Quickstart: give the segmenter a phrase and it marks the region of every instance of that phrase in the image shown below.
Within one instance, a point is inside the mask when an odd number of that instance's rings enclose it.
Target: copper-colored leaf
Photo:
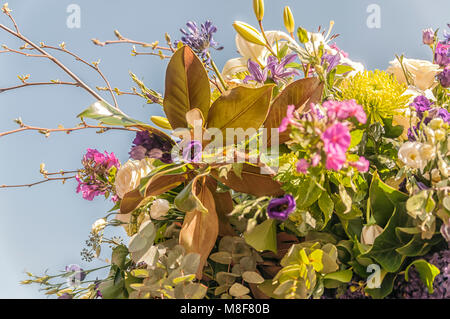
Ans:
[[[217,213],[219,221],[219,236],[236,236],[236,232],[231,225],[227,216],[229,214],[233,211],[234,205],[233,200],[229,191],[225,192],[216,192],[217,185],[217,181],[209,177],[206,182],[213,195],[215,203]]]
[[[201,257],[200,265],[196,275],[198,279],[202,279],[203,268],[211,251],[215,244],[218,234],[218,219],[213,195],[212,194],[208,187],[202,185],[197,196],[208,211],[206,213],[196,210],[186,213],[182,228],[180,232],[179,239],[180,244],[185,248],[187,253],[198,253]]]
[[[242,178],[238,177],[233,171],[228,172],[227,178],[219,176],[219,173],[216,169],[211,172],[214,177],[222,183],[236,191],[257,196],[281,196],[284,192],[281,188],[281,184],[278,182],[273,180],[271,175],[261,174],[261,169],[258,167],[244,163],[241,174]]]
[[[250,88],[239,86],[227,91],[216,100],[211,107],[207,120],[207,127],[221,130],[225,141],[226,139],[226,128],[239,128],[246,130],[249,128],[259,129],[265,121],[268,112],[272,94],[273,85],[266,85],[259,88]]]
[[[146,197],[151,196],[157,196],[164,193],[169,190],[173,189],[179,185],[187,179],[187,174],[178,174],[176,175],[164,175],[158,176],[150,181],[146,188],[145,195]]]
[[[278,128],[281,124],[283,118],[286,117],[288,105],[295,105],[297,110],[301,111],[308,107],[310,103],[315,103],[319,102],[322,94],[323,86],[318,78],[304,78],[296,81],[288,85],[273,102],[268,115],[263,125],[268,129],[267,135],[268,133],[267,141],[270,146],[271,135],[270,128]],[[289,139],[289,131],[284,131],[286,132],[280,133],[279,142],[281,144],[285,142]]]
[[[144,198],[140,193],[138,188],[134,190],[125,194],[120,204],[120,213],[123,214],[127,214],[131,212],[135,209],[137,208]]]
[[[187,128],[186,113],[193,108],[197,108],[203,113],[203,117],[207,118],[210,105],[210,87],[207,73],[201,61],[189,47],[183,46],[174,53],[167,67],[165,84],[164,111],[173,129],[182,128]]]

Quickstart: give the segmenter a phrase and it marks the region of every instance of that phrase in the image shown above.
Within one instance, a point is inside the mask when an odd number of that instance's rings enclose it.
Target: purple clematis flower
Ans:
[[[267,213],[269,218],[281,220],[286,220],[291,213],[296,209],[296,204],[295,200],[293,196],[288,194],[281,198],[275,198],[270,201],[267,208]]]
[[[262,69],[259,64],[249,59],[247,64],[250,75],[248,75],[244,78],[243,82],[248,84],[248,81],[255,81],[259,83],[264,84],[267,79],[268,69],[266,68]]]
[[[335,55],[324,53],[321,59],[321,64],[323,65],[326,61],[328,65],[327,70],[327,72],[329,72],[338,66],[340,62],[341,58],[339,53],[338,53]]]
[[[188,21],[186,24],[188,30],[180,29],[183,35],[181,38],[181,41],[175,41],[175,46],[180,42],[188,46],[204,60],[202,61],[209,63],[209,59],[207,55],[209,48],[212,48],[217,50],[221,50],[224,48],[218,44],[213,38],[213,34],[217,32],[217,27],[213,25],[211,21],[207,20],[206,22],[200,25],[200,29],[195,21]]]
[[[289,77],[296,75],[299,75],[299,73],[296,69],[290,68],[286,68],[286,65],[290,64],[296,59],[297,55],[295,54],[289,54],[283,58],[279,63],[278,60],[275,56],[269,56],[268,58],[267,67],[270,72],[273,81],[278,84],[279,81],[282,81]]]

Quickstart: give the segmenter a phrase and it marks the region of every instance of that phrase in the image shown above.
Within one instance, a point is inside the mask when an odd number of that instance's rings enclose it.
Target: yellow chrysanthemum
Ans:
[[[403,95],[407,88],[407,86],[396,81],[393,76],[383,71],[376,70],[374,71],[366,71],[344,80],[340,87],[341,92],[340,96],[341,100],[347,100],[354,99],[359,104],[363,106],[370,123],[376,122],[382,122],[382,118],[391,118],[405,108],[411,96]]]

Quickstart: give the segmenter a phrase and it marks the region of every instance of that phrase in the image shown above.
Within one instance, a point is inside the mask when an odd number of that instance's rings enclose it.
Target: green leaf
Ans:
[[[183,46],[174,53],[167,67],[165,83],[164,111],[173,129],[182,128],[187,128],[186,113],[193,108],[198,108],[202,113],[204,118],[207,118],[210,105],[210,87],[207,73],[201,61],[191,49],[187,46]]]
[[[372,214],[376,221],[379,226],[384,227],[391,216],[394,210],[395,206],[399,203],[404,202],[408,199],[407,195],[393,188],[382,182],[377,172],[375,172],[373,176],[369,191],[369,196]],[[403,226],[402,224],[397,226]]]
[[[259,274],[257,272],[251,271],[247,271],[242,274],[243,281],[244,280],[248,283],[256,284],[260,284],[264,282],[264,278]]]
[[[380,288],[375,288],[371,289],[367,288],[366,287],[365,292],[375,299],[382,299],[389,295],[392,292],[395,280],[397,274],[393,273],[387,273],[384,277],[381,284]]]
[[[336,280],[342,283],[346,283],[351,281],[353,274],[352,270],[350,269],[345,269],[347,270],[336,271],[338,272],[329,273],[324,276],[324,279],[335,280]]]
[[[326,192],[322,192],[321,196],[319,197],[318,204],[324,216],[324,224],[322,228],[322,229],[325,228],[332,216],[334,208],[334,203],[330,196],[329,196],[328,192],[324,191]]]
[[[195,274],[189,274],[191,275],[187,275],[179,277],[173,279],[173,283],[176,285],[181,284],[179,283],[189,282],[193,281],[195,278]]]
[[[406,269],[405,272],[405,280],[408,281],[409,279],[409,271],[410,267],[414,265],[419,274],[419,276],[423,283],[427,286],[429,294],[432,294],[434,290],[433,287],[434,280],[436,276],[440,273],[440,270],[435,266],[422,259],[413,261]]]
[[[351,134],[351,142],[349,148],[350,149],[356,146],[361,142],[364,132],[364,130],[361,130],[358,129],[351,131],[350,136]]]
[[[207,128],[216,128],[222,131],[224,142],[227,142],[226,129],[229,128],[241,129],[245,131],[250,128],[258,130],[264,122],[268,112],[272,94],[273,85],[265,85],[259,88],[250,88],[239,86],[223,93],[212,105],[207,118]],[[235,141],[231,141],[226,145],[231,145]]]
[[[338,65],[336,68],[336,74],[344,74],[348,72],[350,72],[354,70],[354,68],[348,65]]]
[[[174,201],[175,206],[180,210],[184,212],[191,212],[197,210],[206,214],[207,210],[195,193],[195,183],[198,181],[194,178],[176,197]]]
[[[225,251],[221,252],[217,252],[210,255],[209,258],[215,262],[222,264],[228,265],[231,263],[232,259],[232,257],[230,253]]]
[[[112,264],[116,265],[121,269],[123,270],[125,267],[126,258],[129,252],[128,251],[127,247],[126,247],[123,245],[117,245],[112,251],[112,256],[111,260]]]
[[[137,278],[148,278],[149,276],[150,275],[148,270],[146,269],[135,269],[131,271],[131,275]]]
[[[298,186],[297,197],[297,204],[298,208],[301,208],[305,209],[312,205],[312,204],[318,200],[322,193],[322,190],[316,183],[312,178],[307,178],[301,182]]]
[[[257,250],[262,251],[269,250],[277,254],[276,226],[276,222],[272,219],[268,219],[262,223],[254,228],[250,233],[246,232],[244,234],[245,241],[251,246]]]
[[[235,297],[239,297],[247,294],[251,291],[249,289],[241,284],[237,283],[234,283],[231,287],[229,291],[230,295],[234,296]]]

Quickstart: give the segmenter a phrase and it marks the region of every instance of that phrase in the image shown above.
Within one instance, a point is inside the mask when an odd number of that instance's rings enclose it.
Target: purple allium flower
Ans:
[[[428,45],[433,45],[435,40],[434,33],[433,29],[429,28],[428,29],[424,29],[422,32],[423,38],[423,44]]]
[[[291,213],[296,209],[296,204],[295,200],[293,196],[288,194],[281,198],[273,198],[269,203],[267,209],[267,213],[269,218],[281,220],[286,220]]]
[[[267,79],[268,69],[266,68],[262,69],[260,65],[250,59],[249,59],[247,64],[250,75],[248,75],[244,78],[243,82],[246,83],[249,81],[255,81],[259,83],[264,84]]]
[[[442,87],[447,88],[449,88],[450,86],[450,66],[447,66],[438,76],[438,78]]]
[[[135,160],[141,160],[146,157],[158,159],[165,163],[171,163],[172,161],[170,152],[172,148],[172,144],[169,142],[164,140],[160,137],[147,131],[138,131],[134,140],[133,141],[133,145],[131,150],[129,153],[130,157]]]
[[[441,272],[436,277],[433,284],[434,292],[430,295],[426,286],[422,282],[417,271],[412,267],[409,271],[409,281],[405,281],[404,276],[398,276],[394,286],[393,292],[390,296],[391,298],[402,299],[450,299],[450,251],[449,249],[427,255],[423,258],[438,268]]]
[[[194,140],[192,142],[191,140],[187,146],[183,148],[183,159],[187,162],[200,162],[202,158],[202,146],[201,142]]]
[[[286,68],[286,65],[293,62],[296,58],[298,54],[289,54],[283,58],[279,63],[278,60],[275,56],[269,56],[268,58],[267,67],[270,72],[273,81],[278,84],[279,81],[282,81],[289,77],[296,75],[299,75],[299,73],[296,69],[290,68]]]
[[[436,47],[435,54],[435,63],[441,66],[446,66],[450,64],[450,59],[449,54],[450,44],[446,44],[439,42]]]
[[[321,64],[322,66],[325,62],[328,64],[327,68],[327,72],[329,72],[338,66],[341,59],[340,54],[338,53],[335,55],[324,53],[321,59]]]
[[[195,21],[188,21],[186,24],[188,30],[180,29],[183,35],[180,40],[183,44],[187,45],[203,59],[203,61],[209,63],[209,59],[207,55],[209,47],[218,50],[224,49],[213,39],[213,34],[217,32],[217,28],[209,20],[199,26],[201,27],[199,28]],[[176,46],[180,41],[176,41],[175,44]]]
[[[84,167],[75,177],[78,183],[76,191],[77,193],[81,192],[84,199],[92,201],[97,196],[103,195],[107,193],[109,194],[113,193],[113,186],[110,182],[111,178],[115,176],[115,170],[119,168],[120,164],[114,153],[110,153],[106,152],[102,153],[94,149],[87,149],[87,153],[83,157],[82,163]],[[118,201],[114,196],[111,200]]]

